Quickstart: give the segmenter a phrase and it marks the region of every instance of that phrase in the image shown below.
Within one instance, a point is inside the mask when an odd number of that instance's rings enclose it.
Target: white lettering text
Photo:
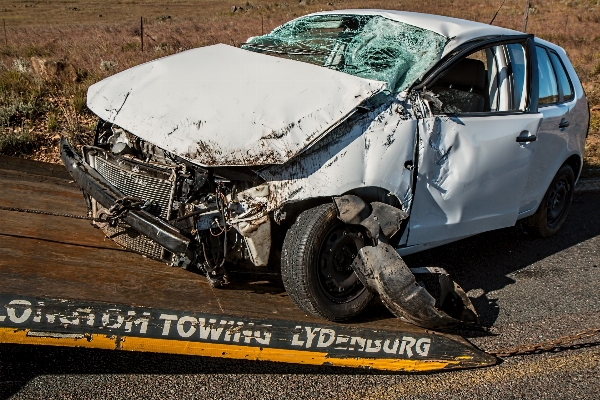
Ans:
[[[170,332],[171,322],[177,320],[177,316],[175,315],[165,314],[161,314],[159,318],[160,319],[165,320],[162,333],[163,336],[167,336]]]
[[[6,307],[8,317],[11,322],[16,323],[21,323],[25,322],[29,318],[32,313],[32,309],[30,307],[24,308],[21,315],[19,316],[16,315],[15,307]],[[10,305],[31,306],[31,302],[24,300],[13,300],[8,304]]]

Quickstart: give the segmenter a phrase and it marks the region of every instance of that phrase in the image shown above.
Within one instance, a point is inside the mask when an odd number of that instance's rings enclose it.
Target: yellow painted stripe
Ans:
[[[321,365],[325,364],[343,367],[368,367],[381,370],[402,371],[428,371],[442,369],[450,365],[458,365],[459,361],[414,360],[379,358],[339,358],[331,357],[323,352],[253,347],[224,344],[207,343],[150,338],[128,337],[121,337],[120,350],[190,355],[197,355],[211,357],[268,361],[315,365]],[[0,328],[0,343],[10,343],[110,349],[116,349],[116,337],[98,334],[93,334],[90,341],[86,338],[55,338],[27,336],[28,330],[17,330],[13,328]]]
[[[84,347],[106,349],[115,349],[116,345],[116,342],[114,337],[103,335],[91,335],[91,339],[88,343],[88,338],[61,338],[41,337],[27,336],[28,329],[4,328],[0,326],[0,343],[14,343],[21,344],[44,345],[64,346],[73,347]]]
[[[328,353],[298,350],[251,347],[243,346],[169,340],[150,338],[128,337],[121,344],[121,349],[128,350],[181,354],[190,354],[216,357],[281,362],[316,365],[321,365],[328,363],[335,366],[354,367],[368,367],[385,370],[425,371],[445,368],[450,364],[458,364],[458,361],[430,361],[380,358],[336,358],[328,356]]]

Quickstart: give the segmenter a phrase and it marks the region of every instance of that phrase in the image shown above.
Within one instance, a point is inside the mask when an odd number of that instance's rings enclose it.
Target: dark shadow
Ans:
[[[560,232],[554,236],[547,238],[540,238],[526,233],[519,223],[513,227],[488,232],[429,250],[403,257],[409,267],[434,266],[446,269],[452,277],[467,293],[473,288],[481,292],[471,299],[481,319],[483,327],[492,327],[499,315],[499,306],[494,299],[488,299],[487,293],[501,289],[515,282],[509,275],[537,262],[573,246],[600,235],[600,210],[597,205],[600,204],[600,193],[575,195],[570,213]],[[486,333],[480,332],[466,333],[468,338]]]
[[[280,274],[256,271],[240,271],[235,270],[231,271],[228,271],[230,282],[223,290],[243,290],[258,294],[287,295],[283,283],[282,279]]]
[[[16,238],[33,240],[38,241],[42,241],[57,244],[65,245],[69,246],[82,247],[94,249],[118,251],[122,252],[135,253],[135,252],[122,248],[109,247],[80,244],[70,242],[60,241],[44,238],[13,234],[0,233],[0,236],[3,236]]]
[[[95,349],[7,344],[0,344],[0,399],[6,399],[18,392],[31,380],[40,375],[125,374],[179,374],[186,375],[209,374],[293,374],[334,375],[384,375],[415,374],[364,369],[290,364],[262,361],[237,360],[206,357],[122,351],[111,351]]]
[[[259,294],[283,295],[287,296],[280,273],[269,272],[258,270],[239,270],[237,266],[227,263],[225,266],[229,279],[229,283],[214,290],[221,291],[244,291]],[[204,272],[197,268],[190,268],[188,272],[203,276],[205,276]]]
[[[31,380],[40,375],[121,374],[158,374],[162,375],[175,374],[189,375],[200,374],[291,374],[332,375],[399,375],[406,374],[415,375],[415,373],[408,373],[323,366],[300,365],[260,361],[236,360],[191,356],[151,353],[110,351],[97,349],[74,348],[9,344],[0,344],[0,399],[6,399],[15,394]],[[524,354],[558,353],[566,351],[600,346],[600,341],[581,344],[562,346],[548,350],[541,350]],[[428,375],[441,372],[416,373],[417,375]],[[499,358],[498,365],[504,361]]]
[[[524,356],[540,354],[551,353],[561,353],[566,351],[575,350],[586,348],[592,348],[600,346],[600,340],[595,342],[585,343],[579,344],[575,344],[560,346],[553,347],[549,349],[541,349],[524,352],[508,356],[504,356],[498,355],[498,357],[502,358],[506,358],[514,356]]]
[[[371,302],[366,310],[360,314],[352,320],[347,322],[350,326],[354,323],[361,323],[374,322],[383,320],[394,319],[396,318],[386,307],[377,296],[371,301]]]

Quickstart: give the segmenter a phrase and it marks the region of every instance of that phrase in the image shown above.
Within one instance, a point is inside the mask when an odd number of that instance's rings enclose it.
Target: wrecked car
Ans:
[[[131,68],[90,86],[86,104],[99,118],[94,142],[77,153],[64,138],[61,142],[62,160],[84,192],[94,224],[116,242],[147,257],[204,273],[213,287],[228,283],[228,268],[280,271],[288,295],[305,312],[337,322],[358,315],[377,293],[394,314],[422,326],[437,327],[456,322],[477,322],[475,311],[463,291],[442,270],[422,268],[410,270],[400,257],[487,231],[512,226],[520,219],[527,229],[544,237],[557,233],[567,216],[580,170],[589,121],[588,104],[578,77],[562,48],[528,34],[465,20],[408,12],[371,10],[346,10],[311,14],[286,23],[265,35],[251,38],[239,48],[222,44],[193,49]],[[428,289],[421,275],[434,274],[438,289]]]

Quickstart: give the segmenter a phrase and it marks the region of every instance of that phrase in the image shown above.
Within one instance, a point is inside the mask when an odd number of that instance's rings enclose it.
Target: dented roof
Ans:
[[[477,22],[461,19],[443,16],[413,12],[388,10],[366,9],[354,9],[350,10],[340,10],[319,12],[311,15],[346,14],[367,15],[378,15],[393,20],[398,21],[433,31],[452,40],[447,44],[443,55],[447,54],[459,45],[482,36],[501,35],[522,35],[523,33],[517,31]]]

